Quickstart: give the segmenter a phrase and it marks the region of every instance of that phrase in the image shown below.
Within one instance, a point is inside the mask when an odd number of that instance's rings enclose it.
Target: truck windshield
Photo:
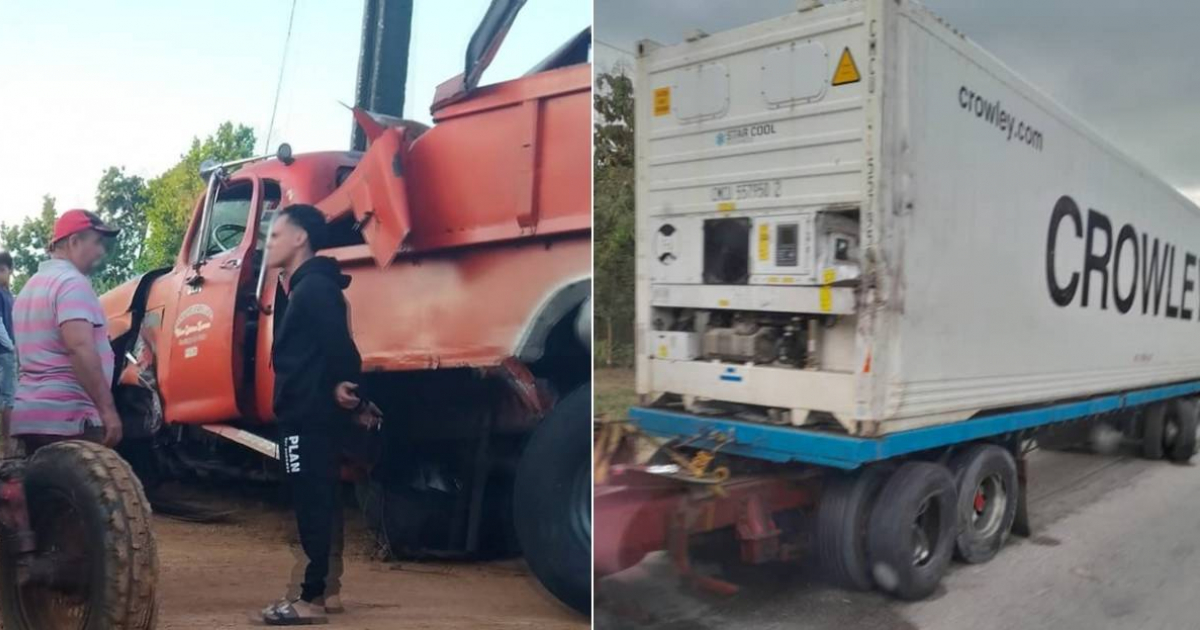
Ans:
[[[253,187],[251,181],[231,182],[219,191],[213,204],[207,231],[199,241],[205,259],[233,249],[241,242],[250,216]]]

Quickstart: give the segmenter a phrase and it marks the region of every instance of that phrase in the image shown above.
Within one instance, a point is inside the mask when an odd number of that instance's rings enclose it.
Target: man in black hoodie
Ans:
[[[301,545],[308,560],[298,601],[286,598],[263,610],[264,621],[276,625],[312,624],[324,621],[326,586],[335,534],[340,536],[339,465],[343,437],[355,412],[361,413],[367,405],[356,392],[362,362],[349,328],[347,305],[342,293],[351,279],[341,273],[336,259],[315,256],[327,238],[324,216],[312,205],[291,205],[280,211],[270,230],[266,264],[284,270],[275,298],[272,358],[274,373],[274,409],[280,428],[280,458],[291,486]]]

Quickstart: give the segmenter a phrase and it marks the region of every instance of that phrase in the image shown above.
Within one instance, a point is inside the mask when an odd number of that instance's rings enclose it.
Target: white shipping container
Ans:
[[[964,419],[983,412],[1200,378],[1199,209],[966,38],[911,0],[849,0],[668,47],[642,42],[637,75],[638,389],[650,403],[671,394],[692,407],[710,400],[784,412],[798,426],[833,419],[851,434],[868,436]],[[692,360],[656,357],[655,334],[667,331],[699,334],[699,356]]]

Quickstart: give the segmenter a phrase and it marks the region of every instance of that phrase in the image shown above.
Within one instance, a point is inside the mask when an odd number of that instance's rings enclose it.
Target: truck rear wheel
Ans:
[[[582,613],[590,611],[591,589],[591,509],[590,431],[591,387],[584,384],[560,400],[534,431],[525,448],[518,465],[514,489],[515,526],[526,560],[532,571],[551,593],[569,606]]]
[[[0,558],[0,604],[5,628],[12,630],[146,630],[155,627],[157,613],[156,588],[158,561],[149,505],[141,485],[126,462],[112,450],[93,443],[70,441],[43,447],[29,461],[24,473],[24,486],[32,529],[37,539],[37,552],[33,557],[33,568],[20,568],[15,550],[6,544]]]
[[[1187,463],[1196,452],[1197,440],[1197,415],[1200,407],[1194,399],[1178,399],[1171,402],[1166,417],[1163,430],[1163,447],[1168,457],[1172,462],[1181,463]]]
[[[864,591],[874,587],[867,555],[866,535],[873,504],[887,478],[887,470],[879,466],[869,466],[857,473],[832,476],[823,488],[817,509],[815,538],[823,573],[832,583],[845,588]]]
[[[1143,455],[1146,459],[1155,460],[1162,459],[1164,452],[1164,441],[1165,417],[1167,413],[1167,405],[1163,403],[1156,403],[1148,406],[1143,419],[1142,432],[1142,449]]]
[[[1018,484],[1016,465],[1012,455],[1002,447],[992,444],[977,444],[969,447],[952,459],[950,467],[957,481],[959,530],[955,546],[955,555],[964,562],[975,564],[987,562],[997,554],[1007,539],[1016,515]]]
[[[933,463],[913,461],[902,465],[882,488],[871,515],[867,539],[868,555],[872,564],[872,574],[876,584],[883,590],[905,600],[919,600],[933,593],[947,569],[953,552],[957,523],[957,495],[953,477],[945,467]]]

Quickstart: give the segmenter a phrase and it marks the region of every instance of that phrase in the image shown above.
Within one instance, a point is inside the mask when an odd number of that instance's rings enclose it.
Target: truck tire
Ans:
[[[1164,403],[1156,403],[1148,406],[1143,419],[1142,434],[1142,452],[1145,459],[1156,460],[1162,459],[1164,454],[1164,436],[1165,418],[1168,406]]]
[[[912,460],[902,465],[883,486],[872,512],[868,529],[867,546],[875,584],[886,592],[905,600],[919,600],[933,593],[947,569],[952,555],[957,531],[957,495],[953,477],[943,465]]]
[[[966,563],[980,564],[991,560],[1005,543],[1015,520],[1019,488],[1016,465],[1012,455],[1005,448],[992,444],[977,444],[967,448],[951,460],[950,468],[956,478],[958,501],[959,530],[955,545],[955,556]]]
[[[525,448],[517,468],[514,492],[514,520],[518,537],[530,569],[553,595],[578,612],[586,614],[591,608],[591,506],[590,431],[591,387],[584,384],[560,400],[534,431]]]
[[[889,471],[880,466],[869,466],[855,474],[841,474],[831,477],[824,487],[817,508],[815,538],[823,574],[835,585],[852,590],[867,591],[874,586],[867,554],[866,536],[873,503],[887,479]]]
[[[1171,407],[1167,414],[1167,418],[1164,428],[1164,448],[1169,459],[1176,463],[1188,463],[1196,452],[1197,442],[1197,415],[1200,407],[1194,399],[1178,399],[1170,403]]]
[[[24,473],[24,485],[32,528],[37,538],[40,560],[50,559],[48,577],[19,585],[15,550],[6,545],[0,559],[0,603],[4,627],[9,630],[55,630],[61,628],[79,628],[83,630],[148,630],[156,626],[158,561],[149,505],[141,485],[126,462],[110,449],[89,442],[69,441],[43,447],[30,459]],[[41,556],[48,551],[57,556]]]

